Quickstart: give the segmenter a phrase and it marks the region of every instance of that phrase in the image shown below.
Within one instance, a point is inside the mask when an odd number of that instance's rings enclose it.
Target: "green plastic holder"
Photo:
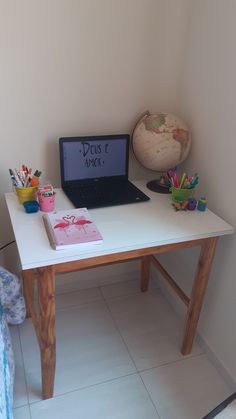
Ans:
[[[183,203],[189,199],[190,198],[194,196],[195,188],[181,188],[171,187],[170,189],[172,196],[172,201],[175,202],[179,203]]]

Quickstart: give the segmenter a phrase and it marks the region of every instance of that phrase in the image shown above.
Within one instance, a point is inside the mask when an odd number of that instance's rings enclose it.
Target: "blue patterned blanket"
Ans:
[[[16,325],[22,322],[25,318],[25,305],[23,296],[21,291],[21,287],[19,278],[0,266],[0,419],[13,419],[13,399],[14,377],[14,360],[10,334],[9,331],[8,324]]]

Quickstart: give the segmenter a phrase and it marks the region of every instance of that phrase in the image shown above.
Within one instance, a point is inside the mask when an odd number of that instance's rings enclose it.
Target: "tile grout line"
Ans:
[[[147,388],[142,378],[142,377],[138,371],[138,373],[139,377],[145,389],[152,404],[153,405],[156,412],[158,416],[158,418],[163,419],[159,413],[157,408]]]
[[[58,394],[54,395],[53,398],[53,399],[58,398],[65,396],[66,396],[69,394],[81,391],[94,387],[109,383],[131,376],[136,375],[138,375],[137,372],[132,372],[134,373],[131,373],[114,378],[103,381],[89,385],[74,389],[73,390]],[[52,400],[50,399],[44,399],[46,400],[40,399],[42,400],[36,400],[29,403],[29,407],[32,405],[39,404],[37,403],[47,402],[47,400]]]
[[[182,361],[193,358],[198,356],[205,355],[205,353],[203,350],[201,353],[193,355],[189,355],[185,358],[181,358],[171,361],[162,363],[149,368],[141,369],[143,370],[138,370],[138,369],[133,358],[130,353],[129,349],[124,339],[117,323],[113,316],[111,311],[107,302],[107,300],[103,295],[101,290],[101,292],[102,296],[111,316],[114,323],[121,337],[134,364],[136,368],[138,373],[146,371],[163,366],[178,362],[178,361]],[[140,294],[140,292],[135,292],[131,294],[124,294],[122,296],[114,297],[109,298],[109,299],[113,299],[125,297],[129,297],[131,295],[133,296],[134,295]]]
[[[161,419],[161,416],[160,416],[156,407],[150,395],[138,370],[134,360],[133,361],[133,357],[132,357],[128,347],[120,331],[116,321],[115,320],[113,316],[109,306],[104,296],[104,301],[108,309],[115,326],[118,331],[125,346],[132,361],[135,367],[137,372],[136,373],[139,377],[142,383],[150,401],[154,408],[159,418]],[[126,295],[128,294],[124,295],[122,296],[128,296]],[[135,294],[137,294],[136,292]],[[102,294],[102,291],[101,292]]]
[[[79,388],[63,393],[53,396],[55,397],[59,397],[78,391],[99,385],[106,384],[104,383],[115,381],[119,379],[134,375],[139,375],[140,379],[143,381],[140,373],[146,371],[176,362],[186,360],[182,359],[166,363],[139,371],[138,370],[132,356],[131,355],[128,347],[113,316],[108,304],[107,300],[103,294],[101,287],[103,286],[98,286],[99,293],[102,299],[96,299],[92,301],[86,303],[65,307],[61,309],[69,309],[95,303],[99,301],[103,301],[108,311],[116,330],[117,330],[125,346],[136,371],[132,373],[127,374],[111,379],[103,381],[93,384]],[[24,374],[26,385],[29,410],[31,405],[42,402],[42,400],[39,400],[31,402],[30,403],[29,398],[28,387],[26,379],[23,352],[22,347],[21,338],[19,335],[20,339],[20,344],[21,348],[23,365],[24,369]],[[128,297],[135,294],[136,296],[140,292],[135,292],[131,294],[124,294],[120,296],[112,298],[118,298]],[[153,404],[153,402],[150,395],[147,390],[145,385],[144,385],[147,392],[150,398]],[[191,356],[194,357],[202,355],[203,354],[199,354]],[[192,358],[191,357],[185,358],[187,359]],[[154,406],[156,411],[155,404]],[[30,413],[31,416],[31,410]]]
[[[75,304],[65,307],[58,309],[58,311],[61,311],[73,309],[80,307],[83,307],[87,305],[92,304],[99,302],[102,302],[107,310],[110,317],[115,328],[118,332],[126,348],[131,360],[135,370],[134,372],[123,375],[107,380],[96,383],[78,388],[72,390],[67,392],[58,394],[53,396],[53,398],[61,397],[62,396],[75,392],[92,387],[100,385],[133,375],[138,375],[138,372],[135,364],[123,339],[110,311],[110,310],[104,297],[100,286],[96,287],[93,288],[98,288],[99,293],[101,297],[101,299],[98,298],[92,301],[89,301],[85,303],[75,305]],[[36,400],[31,402],[29,400],[28,405],[29,407],[34,404],[43,402],[43,400]],[[28,385],[27,388],[27,399],[29,399],[28,394]],[[27,386],[27,381],[26,384]]]
[[[203,356],[207,356],[206,355],[205,353],[198,353],[200,354],[191,355],[185,358],[182,358],[176,359],[172,361],[162,363],[156,366],[150,367],[151,368],[147,368],[140,370],[138,370],[138,373],[141,373],[152,370],[153,369],[157,369],[161,367],[166,366],[173,364],[175,364],[179,362],[183,362],[191,359]]]
[[[96,299],[82,303],[77,304],[73,304],[63,307],[56,308],[56,313],[58,312],[65,311],[69,309],[73,309],[85,307],[90,304],[94,304],[93,303],[104,301],[101,299]]]
[[[132,356],[131,355],[130,351],[127,344],[126,343],[121,333],[117,323],[114,317],[113,316],[109,306],[101,290],[100,289],[103,299],[103,300],[108,311],[111,317],[113,323],[115,327],[118,332],[121,339],[125,347],[132,362],[136,371],[137,374],[138,372],[138,370],[134,360]]]
[[[138,370],[134,360],[130,353],[129,349],[121,333],[116,321],[115,320],[113,316],[107,301],[101,290],[101,293],[103,297],[105,303],[108,309],[115,326],[117,329],[120,335],[123,342],[126,347],[130,357],[137,371],[137,373],[143,385],[152,404],[157,414],[160,419],[163,419],[159,413],[155,404],[143,380],[141,374],[143,372],[169,365],[174,364],[180,361],[182,362],[187,360],[188,359],[199,357],[203,355],[205,355],[204,352],[199,354],[193,355],[191,355],[186,358],[179,359],[172,361],[160,364],[161,365],[151,367],[143,370]],[[118,298],[127,297],[131,294],[124,294],[121,296]],[[133,293],[132,294],[132,295],[137,294],[139,293],[137,292]],[[119,297],[113,297],[113,299],[114,299]]]
[[[20,407],[18,408],[27,406],[29,410],[30,418],[31,419],[32,419],[30,408],[29,398],[29,394],[27,381],[26,376],[25,362],[24,361],[23,350],[21,338],[20,328],[18,325],[18,334],[20,347],[21,353],[22,363],[23,367],[24,379],[26,392],[27,402],[29,402],[25,405],[19,406]]]

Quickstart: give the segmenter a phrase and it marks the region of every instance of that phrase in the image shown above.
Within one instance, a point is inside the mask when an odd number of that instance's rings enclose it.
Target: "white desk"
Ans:
[[[23,208],[18,202],[14,193],[6,193],[6,200],[21,261],[27,310],[32,319],[38,339],[41,355],[42,383],[42,393],[44,400],[53,396],[56,356],[55,315],[55,275],[128,260],[141,258],[141,291],[146,291],[148,287],[149,273],[151,262],[158,269],[187,307],[187,313],[181,350],[184,355],[191,352],[193,342],[217,242],[219,236],[233,233],[233,227],[207,209],[205,212],[195,211],[176,211],[171,207],[171,195],[157,194],[146,189],[144,180],[135,182],[135,184],[152,198],[149,202],[97,209],[89,211],[93,219],[103,236],[103,245],[84,249],[56,250],[51,249],[42,219],[42,213],[26,214]],[[190,297],[187,297],[153,255],[175,249],[195,246],[201,246],[198,266]],[[56,201],[56,209],[66,209],[73,207],[61,190],[57,190]],[[39,313],[37,316],[34,306],[34,290],[36,282],[38,289]]]

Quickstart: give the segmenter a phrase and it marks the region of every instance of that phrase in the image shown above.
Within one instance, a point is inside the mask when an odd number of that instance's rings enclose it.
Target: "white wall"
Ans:
[[[131,132],[138,116],[146,109],[175,109],[182,48],[181,42],[186,0],[22,0],[0,1],[0,46],[1,56],[0,79],[0,140],[1,144],[0,163],[0,211],[1,215],[0,236],[0,245],[13,238],[3,196],[4,192],[11,190],[8,168],[17,167],[21,162],[43,170],[45,179],[51,180],[55,187],[59,185],[58,139],[61,136],[126,132]],[[0,262],[15,270],[16,258],[16,251],[13,247],[0,254]],[[144,170],[131,157],[130,178],[153,177],[153,173]]]
[[[1,121],[0,125],[1,153],[1,194],[11,188],[8,172],[8,168],[17,166],[22,162],[43,170],[46,178],[50,179],[56,187],[59,183],[58,138],[62,136],[96,133],[110,133],[129,131],[138,113],[148,106],[149,90],[149,82],[146,76],[149,66],[150,31],[146,30],[150,27],[152,1],[148,2],[150,7],[146,7],[146,2],[142,0],[134,1],[125,1],[103,0],[98,2],[91,0],[14,0],[10,2],[0,1],[0,47],[1,51],[0,108]],[[4,228],[0,241],[5,242]]]
[[[235,170],[235,143],[236,121],[235,114],[236,56],[235,51],[236,27],[235,23],[236,9],[235,0],[35,0],[0,0],[0,43],[1,57],[0,80],[0,140],[1,144],[0,163],[0,210],[1,216],[0,241],[2,245],[13,237],[4,204],[3,193],[11,189],[7,168],[17,166],[22,162],[43,170],[46,177],[59,186],[58,140],[59,136],[100,133],[130,132],[138,115],[145,110],[174,112],[182,117],[190,125],[193,136],[193,148],[187,163],[187,169],[200,172],[201,182],[198,192],[206,194],[210,207],[229,222],[236,225],[234,184]],[[236,381],[236,365],[235,361],[236,345],[235,329],[236,309],[235,299],[236,293],[234,258],[236,245],[234,237],[221,239],[200,322],[200,333]],[[195,252],[188,250],[162,259],[171,262],[173,272],[177,272],[177,279],[186,289],[190,289],[189,274],[193,272]],[[14,269],[17,260],[16,251],[9,249],[0,255],[0,262]],[[147,176],[152,177],[154,173],[146,172],[131,158],[130,172],[131,178]],[[131,263],[127,268],[128,275],[133,268]]]
[[[191,153],[186,163],[187,170],[193,172],[198,171],[201,179],[197,196],[206,195],[210,208],[234,226],[236,225],[236,199],[234,181],[236,174],[235,164],[236,148],[236,119],[235,115],[236,105],[235,87],[236,83],[236,57],[235,50],[236,28],[236,0],[193,0],[191,18],[188,23],[188,43],[179,92],[180,113],[191,128],[193,139],[193,144]],[[207,293],[200,320],[199,331],[205,342],[213,353],[236,383],[236,284],[235,268],[236,238],[233,236],[220,239]],[[189,278],[194,272],[194,258],[198,252],[188,250],[184,252],[174,252],[171,257],[164,256],[161,261],[172,264],[171,270],[172,274],[176,272],[178,281],[186,291],[190,289],[191,282]]]
[[[188,162],[189,167],[195,167],[202,175],[201,189],[206,194],[211,208],[233,225],[236,226],[236,196],[234,192],[234,179],[236,175],[235,163],[236,147],[235,135],[236,131],[236,120],[235,116],[236,102],[235,90],[236,82],[236,58],[235,49],[236,27],[236,2],[232,0],[199,0],[193,3],[192,20],[186,70],[183,80],[183,109],[193,129],[194,139],[193,151]],[[200,332],[210,347],[229,372],[236,383],[236,335],[235,331],[236,309],[235,299],[236,295],[235,264],[236,241],[235,236],[221,240],[217,254],[217,259],[213,272],[200,326]]]
[[[155,2],[155,12],[153,15],[154,38],[152,44],[152,55],[155,60],[151,72],[152,93],[150,97],[153,104],[152,106],[153,112],[170,112],[179,115],[179,98],[175,90],[179,88],[180,79],[183,69],[183,61],[187,46],[188,32],[188,27],[189,15],[191,11],[191,1],[187,0],[160,0]]]

